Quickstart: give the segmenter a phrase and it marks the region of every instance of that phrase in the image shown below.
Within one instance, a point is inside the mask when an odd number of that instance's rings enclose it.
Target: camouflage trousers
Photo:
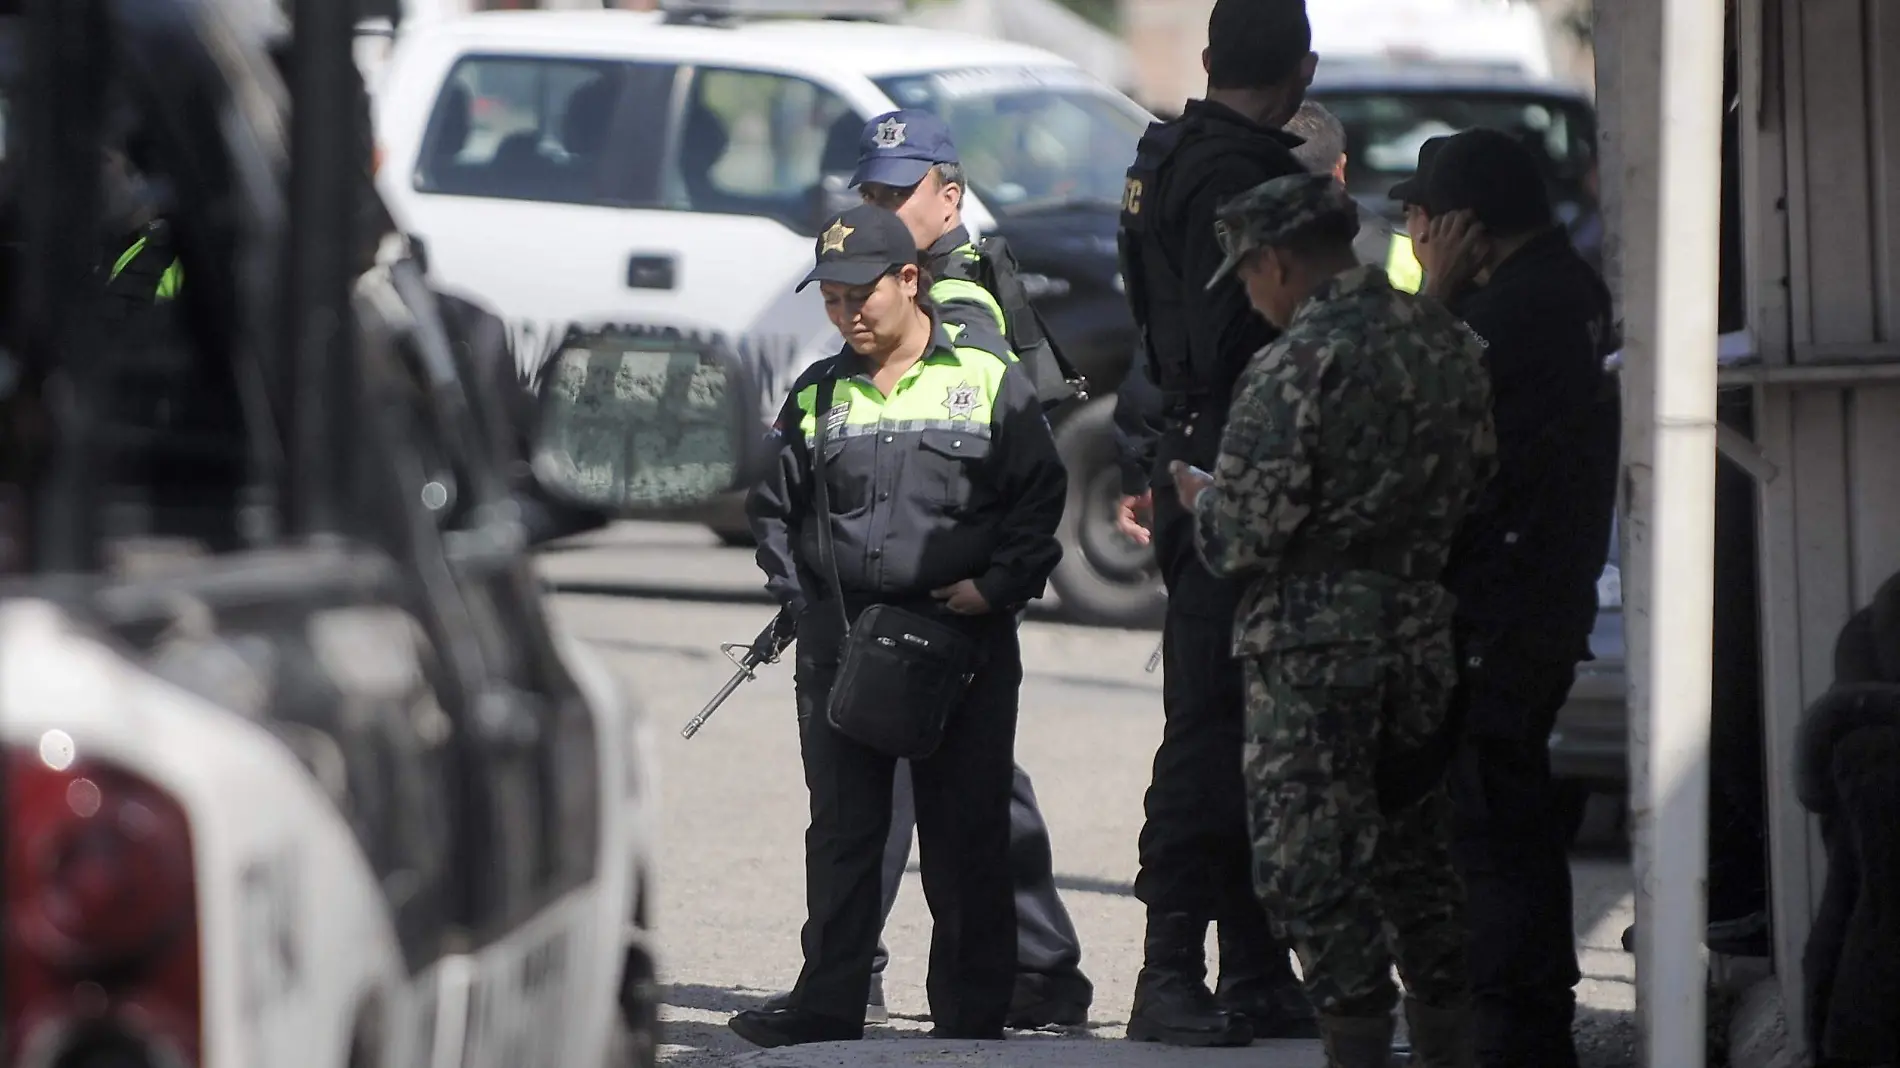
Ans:
[[[1245,660],[1248,705],[1245,768],[1256,890],[1279,935],[1290,941],[1302,965],[1306,991],[1316,1010],[1327,1015],[1368,1016],[1389,1012],[1399,1000],[1390,972],[1395,962],[1410,994],[1432,1005],[1450,1005],[1466,996],[1468,981],[1464,896],[1450,853],[1452,806],[1443,785],[1406,810],[1381,814],[1373,774],[1381,750],[1413,747],[1443,721],[1453,680],[1449,658],[1431,665],[1397,651],[1354,643],[1275,651]]]

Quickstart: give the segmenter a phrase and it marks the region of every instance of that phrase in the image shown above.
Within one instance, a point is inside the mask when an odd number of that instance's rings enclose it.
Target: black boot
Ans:
[[[1093,993],[1092,984],[1078,972],[1066,976],[1024,971],[1017,976],[1007,1023],[1010,1029],[1035,1030],[1054,1027],[1073,1028],[1086,1026]]]
[[[1316,1014],[1293,972],[1287,948],[1274,938],[1264,914],[1235,921],[1217,920],[1220,967],[1216,998],[1221,1007],[1248,1020],[1256,1039],[1310,1039],[1319,1037]]]
[[[1181,913],[1150,917],[1145,940],[1145,962],[1139,974],[1127,1031],[1128,1039],[1194,1047],[1224,1047],[1248,1045],[1253,1039],[1252,1028],[1245,1018],[1222,1009],[1206,986],[1204,949],[1206,922]]]
[[[863,1025],[818,1015],[794,1007],[774,1010],[753,1009],[740,1012],[728,1020],[728,1027],[741,1037],[755,1045],[768,1048],[831,1041],[860,1040],[863,1035]]]
[[[1223,1008],[1248,1020],[1256,1039],[1311,1039],[1320,1037],[1316,1014],[1297,980],[1279,983],[1249,979],[1225,986],[1217,993],[1217,1003]]]

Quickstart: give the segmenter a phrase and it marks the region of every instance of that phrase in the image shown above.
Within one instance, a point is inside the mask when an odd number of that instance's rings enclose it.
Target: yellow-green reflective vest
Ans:
[[[175,299],[182,284],[182,263],[175,258],[160,275],[155,294],[155,301],[169,301]],[[121,273],[134,262],[147,246],[147,239],[141,236],[116,261],[110,273],[110,280],[116,280]]]
[[[1386,267],[1390,282],[1394,288],[1407,293],[1417,293],[1423,284],[1423,270],[1415,256],[1411,240],[1405,232],[1395,232],[1392,236],[1387,258]]]
[[[888,397],[881,393],[866,375],[835,379],[827,438],[841,440],[886,429],[912,433],[935,429],[955,429],[979,439],[989,438],[994,409],[1010,359],[1003,353],[956,343],[965,328],[953,323],[941,323],[938,343],[897,382]],[[805,441],[815,439],[818,383],[803,388],[796,397]]]

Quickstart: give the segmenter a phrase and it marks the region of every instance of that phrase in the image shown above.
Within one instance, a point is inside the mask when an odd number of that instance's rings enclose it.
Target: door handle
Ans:
[[[629,258],[626,281],[628,288],[668,290],[675,289],[677,282],[676,257],[670,254],[636,254]]]

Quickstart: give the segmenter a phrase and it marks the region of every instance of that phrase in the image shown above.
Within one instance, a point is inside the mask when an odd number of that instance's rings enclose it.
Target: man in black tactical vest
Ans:
[[[1149,126],[1127,176],[1120,235],[1123,274],[1151,379],[1162,395],[1162,414],[1138,413],[1143,391],[1123,390],[1117,413],[1125,461],[1122,529],[1140,541],[1152,539],[1169,594],[1164,639],[1164,729],[1147,798],[1134,893],[1147,907],[1145,951],[1128,1028],[1129,1038],[1181,1045],[1245,1045],[1255,1037],[1317,1036],[1312,1010],[1293,976],[1286,944],[1277,939],[1253,891],[1253,865],[1241,771],[1244,706],[1241,668],[1230,653],[1239,587],[1208,572],[1195,552],[1191,521],[1170,492],[1155,495],[1174,459],[1212,468],[1236,381],[1251,357],[1276,334],[1252,309],[1241,285],[1231,277],[1209,284],[1224,256],[1215,227],[1215,206],[1268,180],[1306,171],[1292,152],[1302,141],[1280,129],[1299,109],[1316,64],[1303,0],[1218,0],[1210,17],[1206,99],[1188,101],[1181,119]],[[1208,991],[1203,947],[1208,922],[1218,925],[1221,975],[1215,992]]]

